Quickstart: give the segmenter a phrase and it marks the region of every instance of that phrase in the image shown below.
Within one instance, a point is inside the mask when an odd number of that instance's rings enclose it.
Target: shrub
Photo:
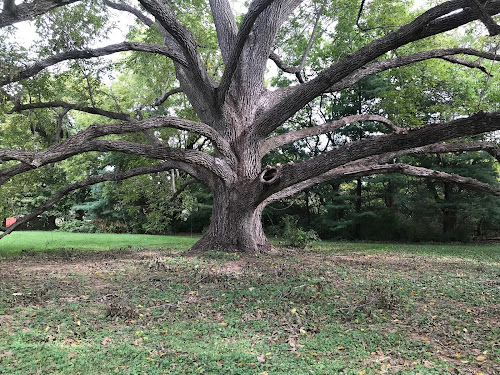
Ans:
[[[306,231],[299,227],[298,226],[298,220],[290,216],[285,216],[283,220],[284,224],[284,230],[283,234],[284,238],[289,246],[295,247],[303,249],[311,245],[313,241],[319,240],[317,233],[313,230]]]
[[[63,221],[59,226],[59,231],[73,232],[80,233],[95,233],[97,230],[97,228],[93,223],[85,221],[77,220],[73,220],[69,221]]]

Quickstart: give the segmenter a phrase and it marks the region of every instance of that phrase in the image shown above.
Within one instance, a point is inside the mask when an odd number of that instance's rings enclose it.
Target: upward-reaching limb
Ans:
[[[468,0],[451,0],[433,7],[409,23],[388,34],[369,43],[357,51],[346,56],[343,60],[334,64],[320,74],[314,79],[298,87],[280,99],[277,104],[260,114],[254,126],[254,130],[258,137],[266,136],[292,116],[306,104],[358,70],[362,70],[371,62],[390,51],[412,42],[453,29],[477,19],[478,15],[471,8],[467,8]],[[487,2],[485,9],[490,15],[500,13],[500,0]]]

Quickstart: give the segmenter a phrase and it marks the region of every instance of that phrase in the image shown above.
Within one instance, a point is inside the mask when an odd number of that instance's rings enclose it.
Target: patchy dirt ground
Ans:
[[[283,249],[274,254],[259,257],[211,252],[203,257],[184,257],[180,253],[165,251],[60,252],[49,254],[32,254],[0,260],[0,369],[0,373],[59,373],[78,372],[78,359],[90,355],[94,357],[105,348],[108,353],[95,365],[96,371],[136,372],[154,364],[160,373],[199,373],[202,368],[213,374],[236,369],[234,373],[276,374],[313,372],[327,374],[334,370],[346,373],[423,373],[500,374],[500,269],[497,264],[456,258],[405,256],[390,254],[330,253]],[[39,354],[38,362],[33,362],[31,354],[35,348]],[[120,364],[124,357],[136,358],[125,364]],[[167,332],[177,332],[173,338],[166,340]],[[147,337],[136,333],[149,331]]]

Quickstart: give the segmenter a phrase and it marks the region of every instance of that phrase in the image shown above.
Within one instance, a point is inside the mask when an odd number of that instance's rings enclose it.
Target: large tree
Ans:
[[[242,18],[235,17],[229,0],[209,0],[201,3],[209,16],[199,15],[199,23],[185,11],[194,0],[173,4],[164,0],[140,0],[136,3],[106,0],[92,3],[132,14],[154,35],[161,35],[161,42],[151,36],[152,42],[127,41],[93,49],[85,43],[85,33],[92,33],[88,19],[75,21],[65,39],[55,31],[50,35],[55,41],[51,51],[43,50],[39,59],[28,64],[5,61],[0,81],[2,96],[12,103],[11,115],[48,108],[58,108],[55,118],[55,139],[44,149],[0,148],[0,185],[20,174],[90,152],[118,152],[156,160],[160,162],[88,177],[64,186],[51,198],[22,220],[28,220],[49,208],[69,192],[88,185],[176,168],[184,171],[212,190],[214,203],[210,227],[194,247],[194,251],[209,249],[236,250],[258,253],[272,248],[262,229],[261,217],[264,206],[327,180],[385,173],[400,173],[458,183],[500,195],[500,189],[474,179],[395,162],[401,155],[485,150],[498,158],[498,146],[494,142],[470,141],[470,137],[500,129],[500,113],[479,111],[472,115],[437,124],[426,124],[409,129],[398,126],[380,114],[361,113],[316,124],[312,121],[303,128],[286,130],[285,124],[310,103],[328,93],[334,95],[369,76],[429,59],[438,59],[490,73],[481,63],[486,60],[500,60],[494,51],[473,49],[467,46],[444,48],[404,49],[424,40],[473,22],[493,36],[500,32],[494,16],[500,12],[500,0],[453,0],[441,2],[402,25],[376,25],[378,18],[371,14],[384,6],[384,1],[364,2],[341,1],[331,2],[296,0],[253,0]],[[100,106],[91,94],[86,102],[27,99],[20,87],[41,74],[51,74],[50,68],[62,62],[87,60],[122,51],[130,51],[164,56],[171,61],[178,86],[152,102],[147,109],[112,110],[112,105]],[[327,134],[355,121],[374,121],[385,125],[390,132],[352,141],[300,162],[262,167],[265,154],[302,139]],[[334,56],[323,58],[329,65],[318,74],[305,65],[326,19],[332,27],[340,25],[368,33],[361,48],[345,48]],[[0,21],[0,28],[20,21],[37,19],[48,11],[56,15],[68,8],[67,16],[81,2],[52,0],[26,1],[18,5],[12,0],[4,0]],[[290,26],[289,20],[297,18],[298,13],[310,17],[311,31],[307,43],[295,43],[291,49],[303,48],[302,55],[295,65],[284,62],[281,29]],[[111,122],[91,125],[64,140],[61,123],[70,111],[81,111],[110,118]],[[180,148],[157,134],[166,127],[196,134],[211,143],[212,149]],[[199,50],[204,48],[194,35],[200,35],[200,28],[216,29],[218,48],[224,68],[220,75]],[[170,95],[184,94],[196,116],[196,120],[160,114],[156,110]],[[297,81],[273,91],[267,87],[265,76],[269,59],[284,72],[295,75]],[[350,24],[343,21],[344,9],[354,6],[357,17]],[[82,67],[82,79],[90,86],[91,79]],[[148,138],[130,137],[134,133],[144,133]],[[161,71],[157,72],[154,78],[161,81]],[[13,224],[3,235],[16,228]],[[329,43],[343,42],[332,38]]]

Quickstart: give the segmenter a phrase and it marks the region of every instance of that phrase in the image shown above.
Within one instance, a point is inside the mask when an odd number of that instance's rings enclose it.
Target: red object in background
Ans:
[[[15,223],[17,220],[17,218],[15,217],[11,217],[6,219],[6,227],[8,227]]]

